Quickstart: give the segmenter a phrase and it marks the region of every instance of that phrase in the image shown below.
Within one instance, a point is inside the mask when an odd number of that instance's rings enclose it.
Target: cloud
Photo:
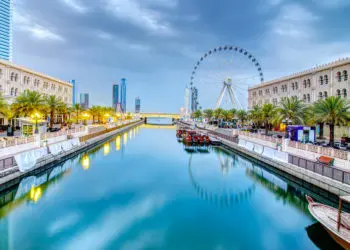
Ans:
[[[129,228],[137,221],[152,215],[156,210],[163,206],[165,201],[163,197],[148,197],[135,203],[132,203],[122,208],[112,209],[104,214],[105,215],[89,227],[87,227],[85,231],[80,232],[78,235],[74,235],[71,241],[66,245],[61,248],[64,249],[104,249],[112,241]]]
[[[62,0],[60,1],[69,7],[76,12],[81,13],[82,13],[82,14],[87,12],[88,10],[88,8],[82,4],[79,0]]]
[[[152,33],[159,35],[173,35],[176,33],[172,26],[167,22],[163,14],[160,12],[150,8],[148,8],[146,4],[139,0],[106,0],[107,2],[106,8],[109,12],[113,13],[116,18],[123,21],[128,22],[140,28]],[[152,3],[160,5],[163,1],[156,1]]]
[[[313,0],[314,3],[321,6],[325,8],[340,8],[345,6],[350,5],[350,1],[348,0]]]
[[[62,36],[54,32],[48,28],[41,25],[35,22],[28,14],[21,12],[17,9],[14,14],[14,18],[15,28],[21,31],[27,32],[34,38],[38,40],[50,40],[55,41],[64,42],[65,40]]]

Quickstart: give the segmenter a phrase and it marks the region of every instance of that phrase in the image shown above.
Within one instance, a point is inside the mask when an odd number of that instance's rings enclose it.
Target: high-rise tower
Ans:
[[[119,85],[117,84],[113,84],[112,91],[112,107],[117,111],[118,111],[117,108],[120,101],[119,98]]]
[[[120,100],[121,104],[121,108],[123,113],[126,113],[126,80],[127,79],[123,78],[122,77],[120,86],[121,92]]]
[[[0,3],[0,59],[11,61],[12,59],[12,10],[13,12],[12,0],[1,0]]]
[[[141,98],[137,97],[135,99],[135,113],[140,113],[140,99]]]

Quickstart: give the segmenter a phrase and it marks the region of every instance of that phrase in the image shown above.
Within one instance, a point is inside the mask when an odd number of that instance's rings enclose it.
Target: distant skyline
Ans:
[[[180,107],[184,106],[184,95],[185,87],[189,82],[193,66],[203,53],[216,46],[230,44],[245,48],[257,57],[262,66],[266,81],[350,55],[349,24],[350,0],[259,0],[243,1],[223,0],[219,2],[208,0],[54,0],[47,1],[37,0],[14,0],[13,51],[13,62],[64,80],[76,79],[78,90],[90,93],[90,105],[111,105],[111,87],[124,77],[128,80],[127,105],[129,110],[133,109],[136,96],[142,95],[142,110],[146,112],[179,112]],[[199,99],[205,88],[198,87]]]

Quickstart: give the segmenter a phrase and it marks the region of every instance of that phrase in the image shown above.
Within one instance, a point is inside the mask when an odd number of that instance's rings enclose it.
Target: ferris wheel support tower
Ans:
[[[228,93],[232,104],[234,109],[242,109],[242,106],[237,97],[233,89],[232,85],[232,81],[229,77],[226,82],[225,80],[223,83],[223,86],[217,100],[214,108],[216,109],[220,107],[224,96],[226,91],[226,89]]]

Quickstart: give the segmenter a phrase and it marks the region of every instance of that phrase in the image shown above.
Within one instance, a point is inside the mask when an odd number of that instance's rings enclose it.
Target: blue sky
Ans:
[[[184,88],[189,82],[193,66],[206,51],[215,47],[227,44],[245,48],[256,57],[262,66],[265,78],[267,80],[305,69],[343,57],[350,56],[350,25],[350,0],[251,0],[247,1],[227,0],[52,0],[14,0],[15,5],[14,26],[14,62],[65,80],[76,79],[79,85],[78,92],[89,92],[91,103],[101,105],[112,105],[112,85],[124,77],[128,79],[127,96],[127,108],[133,112],[135,96],[141,96],[141,111],[154,112],[178,112],[184,101]],[[204,86],[198,86],[203,108],[209,107],[214,104],[221,87],[210,98],[212,90]]]

